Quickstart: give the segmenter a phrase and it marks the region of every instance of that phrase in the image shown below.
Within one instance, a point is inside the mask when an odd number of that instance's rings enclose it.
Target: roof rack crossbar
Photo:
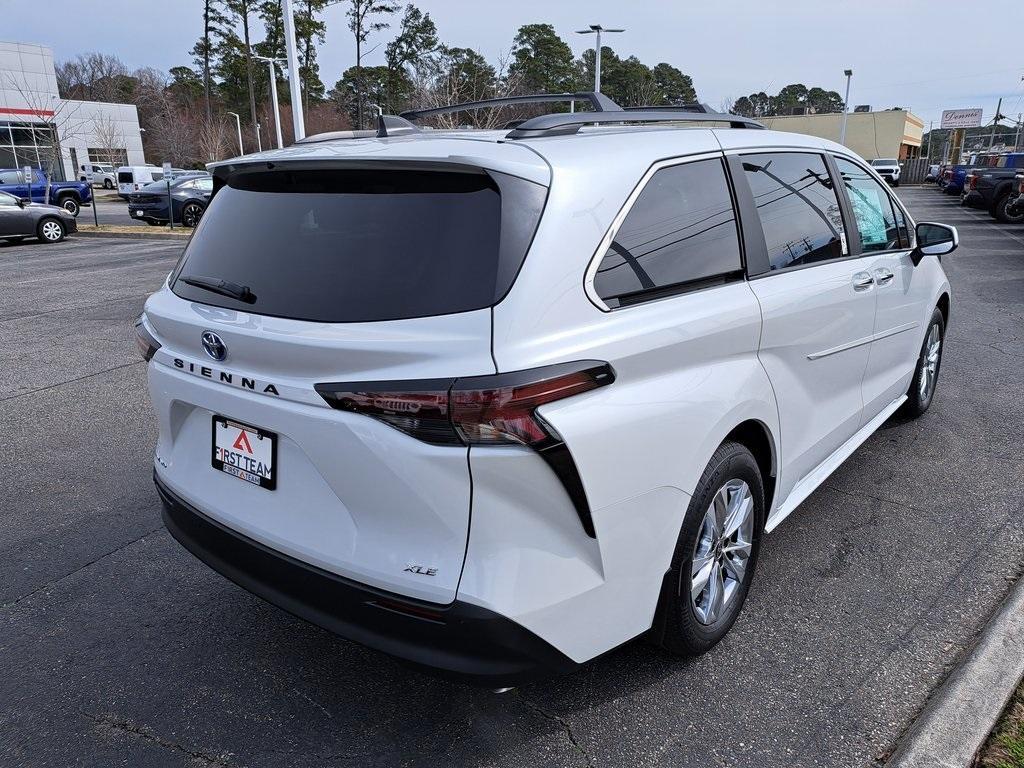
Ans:
[[[678,110],[625,110],[598,112],[553,114],[545,115],[529,119],[507,134],[506,139],[521,139],[576,134],[584,125],[593,124],[638,123],[693,122],[725,122],[732,128],[749,128],[764,129],[764,125],[749,118],[730,114],[684,111]]]
[[[614,111],[621,111],[620,106],[603,94],[596,92],[550,93],[512,96],[475,101],[424,109],[411,110],[400,113],[400,117],[410,121],[438,115],[470,110],[536,103],[574,101],[584,101],[589,103],[594,112],[587,113]]]

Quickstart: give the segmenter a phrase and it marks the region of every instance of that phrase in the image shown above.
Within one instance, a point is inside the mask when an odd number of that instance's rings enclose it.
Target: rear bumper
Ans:
[[[393,655],[426,671],[488,687],[511,686],[573,670],[577,664],[541,638],[504,616],[457,600],[445,606],[415,601],[345,579],[273,550],[218,523],[179,498],[153,476],[163,503],[163,520],[169,532],[197,558],[247,590],[301,618],[368,647]]]

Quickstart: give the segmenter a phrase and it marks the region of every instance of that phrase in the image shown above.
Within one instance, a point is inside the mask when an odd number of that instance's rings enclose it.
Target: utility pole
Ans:
[[[295,28],[292,6],[292,0],[281,0],[282,13],[283,17],[287,58],[289,74],[289,85],[293,120],[294,138],[296,142],[305,137],[304,119],[302,109],[301,82],[297,52]]]
[[[602,32],[613,33],[620,33],[626,31],[623,29],[606,29],[598,24],[596,25],[590,25],[589,29],[583,30],[578,30],[576,34],[596,34],[595,57],[595,81],[594,88],[595,92],[600,92],[601,82],[601,55],[602,51],[601,38]]]
[[[274,123],[276,132],[277,146],[280,150],[283,146],[282,133],[280,123],[279,108],[276,81],[276,69],[275,64],[283,60],[273,58],[254,55],[254,58],[267,62],[268,66]]]
[[[849,101],[850,85],[853,72],[852,69],[845,69],[844,73],[847,79],[845,96],[844,101],[844,110],[839,141],[839,143],[845,145],[845,141],[847,128],[847,122],[849,110]]]
[[[1022,117],[1024,117],[1023,113],[1018,113],[1017,128],[1014,145],[1015,151],[1020,146],[1020,142],[1022,130],[1022,126],[1024,126],[1024,123],[1022,123]]]
[[[240,152],[240,156],[245,154],[242,139],[242,134],[240,124],[240,119],[239,114],[234,112],[228,111],[227,114],[233,115],[236,119],[236,123],[238,138]]]
[[[927,153],[926,157],[931,161],[931,157],[933,126],[933,121],[929,121],[929,137]]]
[[[997,103],[997,107],[990,136],[989,150],[991,150],[994,144],[996,129],[1002,116],[1001,113],[1001,96]]]

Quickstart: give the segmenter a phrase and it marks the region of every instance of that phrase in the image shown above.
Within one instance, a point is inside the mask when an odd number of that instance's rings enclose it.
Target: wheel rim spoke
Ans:
[[[723,484],[714,495],[701,522],[691,562],[690,577],[690,599],[697,620],[706,625],[712,624],[723,616],[736,596],[743,582],[752,550],[754,511],[753,496],[747,483],[738,479],[732,479]]]

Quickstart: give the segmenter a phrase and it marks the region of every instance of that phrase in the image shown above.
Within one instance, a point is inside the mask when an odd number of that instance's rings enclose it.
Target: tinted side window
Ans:
[[[663,168],[651,177],[619,228],[597,271],[594,282],[596,293],[612,308],[673,291],[695,282],[731,274],[742,270],[742,265],[734,209],[722,160],[712,159]]]
[[[900,233],[896,223],[894,208],[887,191],[867,172],[850,161],[837,157],[836,162],[853,210],[862,251],[866,253],[896,249],[900,248]]]
[[[742,156],[745,175],[750,185],[764,233],[771,269],[775,270],[837,258],[844,255],[844,229],[839,203],[823,157],[817,154],[791,153],[766,153]]]

